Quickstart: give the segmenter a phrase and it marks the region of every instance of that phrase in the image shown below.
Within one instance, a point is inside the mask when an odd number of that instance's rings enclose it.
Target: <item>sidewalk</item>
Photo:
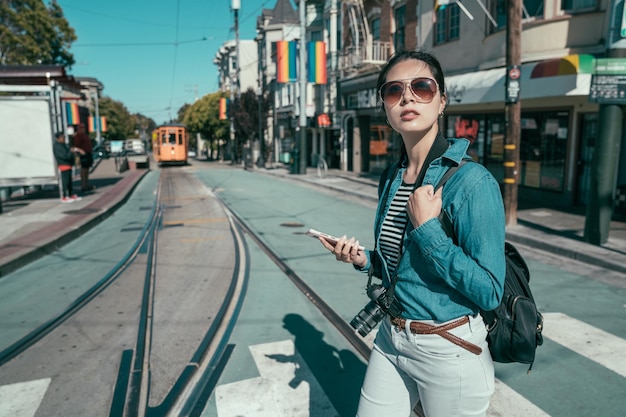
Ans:
[[[54,250],[79,236],[104,219],[122,205],[147,171],[142,169],[117,172],[114,159],[104,159],[96,168],[90,177],[91,184],[96,186],[95,191],[83,196],[81,201],[68,204],[60,204],[57,187],[53,187],[4,202],[3,207],[4,211],[0,216],[0,278],[20,267]],[[570,213],[542,207],[519,207],[518,212],[518,225],[507,227],[507,240],[534,248],[626,274],[626,222],[612,222],[607,244],[600,246],[592,245],[583,241],[585,213]],[[305,175],[292,175],[285,166],[279,168],[255,169],[250,172],[262,175],[274,175],[295,181],[301,181],[355,195],[376,202],[377,179],[332,169],[324,179],[318,178],[315,169],[309,169]],[[220,163],[199,160],[192,163],[200,168],[210,168],[210,164]],[[239,165],[231,169],[242,169]]]
[[[80,180],[74,179],[74,188],[82,199],[72,203],[60,203],[58,186],[47,186],[40,190],[7,200],[2,203],[3,211],[0,215],[0,278],[40,257],[50,253],[89,230],[111,214],[124,203],[136,185],[147,171],[143,170],[127,170],[121,173],[117,172],[114,158],[100,160],[90,176],[90,184],[97,188],[82,196],[80,192]]]

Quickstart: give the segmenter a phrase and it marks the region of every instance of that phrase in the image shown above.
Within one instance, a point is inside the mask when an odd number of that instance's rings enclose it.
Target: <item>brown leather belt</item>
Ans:
[[[438,326],[432,325],[425,323],[413,321],[410,324],[410,332],[416,334],[436,334],[465,349],[477,355],[482,354],[482,349],[476,345],[448,332],[450,330],[463,325],[469,322],[469,316],[465,316],[454,321]],[[405,329],[406,319],[402,318],[391,318],[391,323],[403,331]]]

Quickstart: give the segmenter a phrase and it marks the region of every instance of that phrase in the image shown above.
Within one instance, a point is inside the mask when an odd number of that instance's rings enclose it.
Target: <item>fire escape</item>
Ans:
[[[343,4],[347,6],[346,11],[349,20],[352,43],[346,47],[339,57],[339,69],[346,75],[353,73],[365,71],[372,66],[380,66],[386,62],[390,53],[390,42],[385,42],[378,40],[373,40],[362,0],[344,0]]]

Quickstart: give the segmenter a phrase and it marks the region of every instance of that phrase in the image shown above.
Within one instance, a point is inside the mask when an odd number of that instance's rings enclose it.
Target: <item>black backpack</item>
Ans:
[[[506,272],[503,297],[499,306],[491,311],[480,311],[488,331],[487,339],[492,358],[496,362],[506,363],[517,362],[529,364],[528,372],[530,372],[535,358],[536,348],[542,344],[543,316],[537,309],[529,284],[530,273],[525,261],[514,246],[507,241],[504,248],[506,264]],[[440,219],[448,235],[456,242],[451,221],[442,209]],[[463,160],[458,166],[449,168],[435,189],[441,188],[455,172],[468,161]]]

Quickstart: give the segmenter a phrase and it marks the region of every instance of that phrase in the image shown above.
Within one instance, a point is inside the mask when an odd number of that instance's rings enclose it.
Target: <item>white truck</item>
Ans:
[[[61,108],[59,100],[55,96],[55,90],[49,86],[28,86],[0,85],[0,100],[0,188],[33,186],[51,184],[58,184],[57,168],[53,152],[54,132],[60,122],[59,130],[64,130],[63,119],[58,112],[52,110]],[[0,198],[0,214],[2,211]]]

